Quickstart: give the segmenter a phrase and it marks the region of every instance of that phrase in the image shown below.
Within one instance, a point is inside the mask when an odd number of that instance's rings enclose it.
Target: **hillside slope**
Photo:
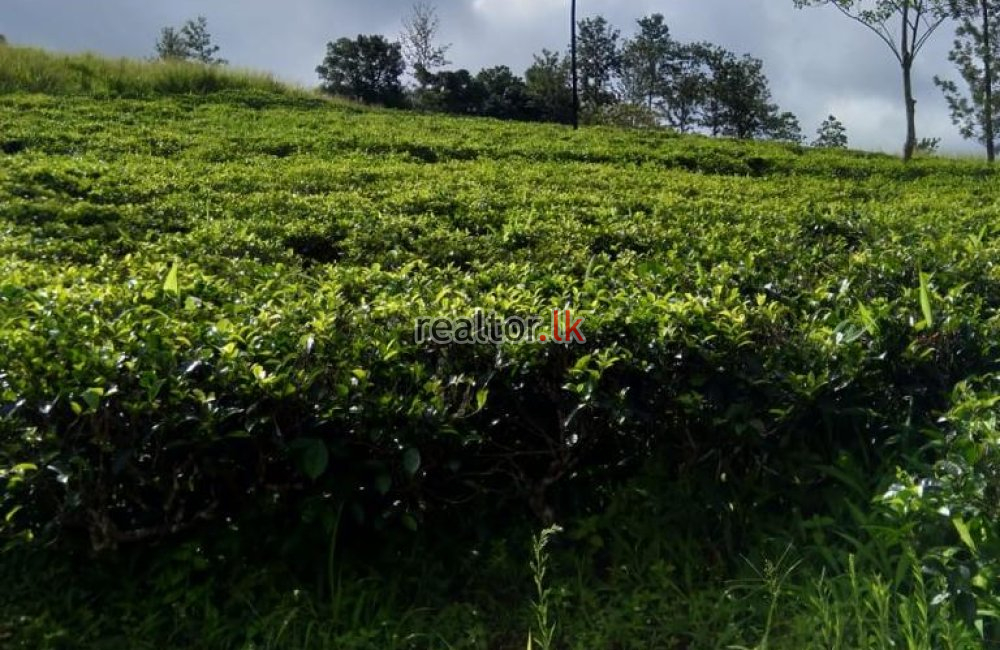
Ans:
[[[555,519],[567,528],[561,579],[579,591],[556,607],[566,647],[707,647],[758,642],[765,615],[757,604],[717,609],[709,603],[747,568],[739,558],[798,543],[810,558],[842,557],[835,526],[856,534],[840,478],[852,475],[860,504],[898,478],[894,472],[932,437],[953,434],[942,415],[959,405],[963,390],[989,392],[1000,346],[999,179],[986,165],[935,158],[904,164],[885,156],[642,132],[448,118],[333,104],[277,88],[219,82],[203,92],[132,82],[142,92],[114,92],[100,64],[92,86],[1,85],[0,131],[0,528],[8,540],[36,539],[121,557],[150,552],[197,573],[215,562],[245,577],[257,557],[276,592],[291,593],[286,572],[310,583],[346,528],[347,576],[381,580],[373,596],[362,591],[352,631],[326,620],[330,640],[367,626],[386,635],[377,594],[414,593],[385,606],[443,613],[406,624],[441,626],[437,637],[415,635],[403,647],[524,647],[531,585],[519,559],[530,531]],[[417,318],[465,318],[479,310],[506,316],[542,316],[567,308],[583,320],[584,345],[441,345],[414,342]],[[16,596],[10,609],[36,621],[18,639],[58,626],[67,638],[113,630],[129,597],[114,602],[95,627],[70,603],[40,615],[29,597]],[[184,614],[146,622],[182,647],[205,620],[234,615],[216,577]],[[804,598],[782,631],[789,647],[807,647],[816,615]],[[240,619],[212,647],[249,647],[275,630]],[[163,577],[149,598],[178,598],[176,584]],[[313,628],[300,620],[286,637],[311,638]],[[966,633],[927,623],[934,639]],[[944,597],[933,610],[947,623],[952,602]],[[904,615],[892,608],[887,627],[902,629]],[[872,559],[873,595],[884,568]]]

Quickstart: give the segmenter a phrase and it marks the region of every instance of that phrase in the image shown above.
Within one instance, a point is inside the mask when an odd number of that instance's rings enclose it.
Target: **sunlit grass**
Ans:
[[[265,73],[179,61],[147,61],[131,59],[111,59],[92,54],[55,54],[32,48],[4,46],[0,48],[0,93],[24,92],[57,95],[90,95],[102,97],[142,98],[167,94],[204,94],[226,90],[253,90],[263,92],[305,94],[304,90],[294,88]]]

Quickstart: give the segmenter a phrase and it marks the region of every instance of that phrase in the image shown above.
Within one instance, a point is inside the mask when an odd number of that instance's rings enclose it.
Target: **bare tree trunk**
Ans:
[[[989,9],[989,0],[981,0],[982,20],[984,79],[984,137],[986,145],[988,161],[992,164],[995,160],[995,143],[994,122],[992,53],[991,49],[992,39]]]
[[[914,54],[911,50],[909,17],[910,11],[910,0],[903,0],[902,23],[901,62],[903,75],[904,95],[906,110],[907,133],[903,155],[904,162],[911,161],[915,152],[917,143],[915,118],[916,102],[913,96],[912,69]]]
[[[573,124],[574,130],[579,129],[579,114],[580,110],[578,66],[577,55],[577,0],[572,0],[571,13],[571,44],[573,99]]]
[[[917,146],[916,125],[915,117],[916,113],[916,101],[913,96],[912,75],[912,61],[908,59],[903,65],[904,94],[906,109],[907,133],[903,157],[904,162],[910,161],[913,157]]]

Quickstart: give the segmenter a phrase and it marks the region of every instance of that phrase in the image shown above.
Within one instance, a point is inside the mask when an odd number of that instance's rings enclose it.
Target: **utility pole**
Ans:
[[[577,56],[577,0],[572,0],[571,7],[571,56],[573,96],[573,126],[574,130],[579,130],[579,114],[580,110],[579,89],[579,82]]]

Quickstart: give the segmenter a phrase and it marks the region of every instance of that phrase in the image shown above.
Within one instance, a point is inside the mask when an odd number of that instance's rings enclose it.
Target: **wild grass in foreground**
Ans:
[[[520,549],[506,542],[479,559],[479,568],[464,560],[427,569],[417,556],[395,562],[392,575],[356,565],[338,566],[317,589],[289,577],[289,567],[241,565],[216,558],[194,543],[162,549],[153,554],[107,562],[42,553],[6,555],[0,570],[6,588],[0,598],[0,637],[5,647],[38,649],[83,648],[292,650],[369,649],[545,649],[642,648],[836,650],[922,650],[983,648],[982,632],[966,624],[962,606],[942,576],[929,576],[910,548],[890,576],[883,573],[875,546],[852,555],[828,546],[821,551],[835,554],[836,565],[817,560],[818,550],[787,546],[768,559],[743,562],[742,569],[705,571],[702,553],[709,549],[680,538],[642,564],[607,530],[609,566],[601,578],[588,557],[544,533],[533,542],[527,534]],[[629,544],[663,544],[660,533],[649,527],[647,539],[630,539]],[[465,589],[458,593],[444,576],[450,571],[462,572]]]

